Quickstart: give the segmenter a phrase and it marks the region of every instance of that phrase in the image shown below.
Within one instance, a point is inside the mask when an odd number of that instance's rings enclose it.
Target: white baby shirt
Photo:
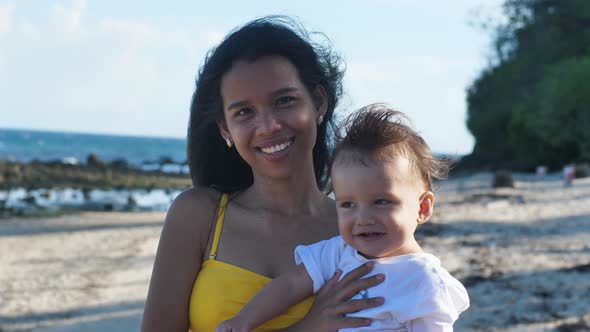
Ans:
[[[379,297],[384,297],[385,301],[383,305],[347,315],[350,316],[373,318],[372,326],[350,329],[342,329],[338,331],[453,331],[452,325],[461,312],[467,309],[469,305],[468,295],[462,284],[441,267],[439,259],[428,253],[418,253],[377,259],[373,269],[366,277],[381,273],[385,275],[385,282],[354,295],[353,299]],[[304,265],[313,282],[314,294],[341,268],[343,275],[370,260],[360,255],[354,248],[346,244],[341,237],[336,237],[306,246],[298,246],[295,250],[295,263]]]

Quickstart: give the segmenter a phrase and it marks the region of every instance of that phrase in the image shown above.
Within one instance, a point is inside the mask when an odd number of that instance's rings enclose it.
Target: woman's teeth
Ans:
[[[260,148],[263,152],[268,154],[273,153],[279,152],[284,150],[291,145],[291,141],[289,141],[287,142],[273,146],[270,147]]]

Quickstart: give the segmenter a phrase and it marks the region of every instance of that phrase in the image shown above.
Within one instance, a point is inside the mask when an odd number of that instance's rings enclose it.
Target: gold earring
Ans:
[[[320,125],[321,125],[321,124],[323,121],[323,115],[320,115],[317,120],[317,124]]]
[[[228,148],[232,148],[233,143],[232,142],[229,138],[226,138],[225,140],[228,147]]]

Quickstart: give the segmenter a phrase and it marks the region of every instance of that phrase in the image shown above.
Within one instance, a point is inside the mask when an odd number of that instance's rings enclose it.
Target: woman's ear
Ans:
[[[218,127],[221,135],[224,141],[226,141],[226,143],[230,149],[232,144],[233,146],[233,140],[232,142],[231,136],[228,129],[227,128],[227,124],[224,118],[216,121]]]
[[[318,85],[315,89],[313,93],[313,99],[316,109],[316,113],[317,111],[316,117],[320,117],[324,118],[327,111],[328,102],[327,98],[327,94],[323,86],[322,85]]]
[[[418,224],[422,224],[428,221],[433,214],[434,200],[434,194],[430,191],[426,191],[421,195],[419,205],[419,209],[417,221]]]

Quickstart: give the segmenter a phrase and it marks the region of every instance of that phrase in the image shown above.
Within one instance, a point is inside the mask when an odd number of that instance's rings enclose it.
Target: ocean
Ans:
[[[0,129],[0,160],[13,160],[27,162],[37,159],[41,161],[64,160],[85,162],[89,154],[94,153],[102,160],[107,161],[122,159],[133,165],[139,166],[144,163],[152,163],[164,159],[171,159],[174,163],[183,164],[186,160],[186,139],[126,136],[107,135],[44,131],[17,129]]]
[[[89,154],[96,154],[102,161],[124,160],[143,169],[159,169],[163,171],[188,173],[188,167],[183,165],[186,161],[186,140],[170,138],[123,136],[42,131],[17,129],[0,129],[0,160],[9,160],[27,162],[34,160],[47,161],[61,161],[69,163],[85,163]],[[14,188],[10,190],[0,190],[0,210],[7,209],[25,215],[31,211],[69,209],[114,210],[154,210],[165,211],[180,192],[160,189],[148,190],[92,190],[86,194],[81,189],[67,188],[46,188],[31,190],[23,188]],[[158,165],[159,161],[165,161],[165,165]]]

